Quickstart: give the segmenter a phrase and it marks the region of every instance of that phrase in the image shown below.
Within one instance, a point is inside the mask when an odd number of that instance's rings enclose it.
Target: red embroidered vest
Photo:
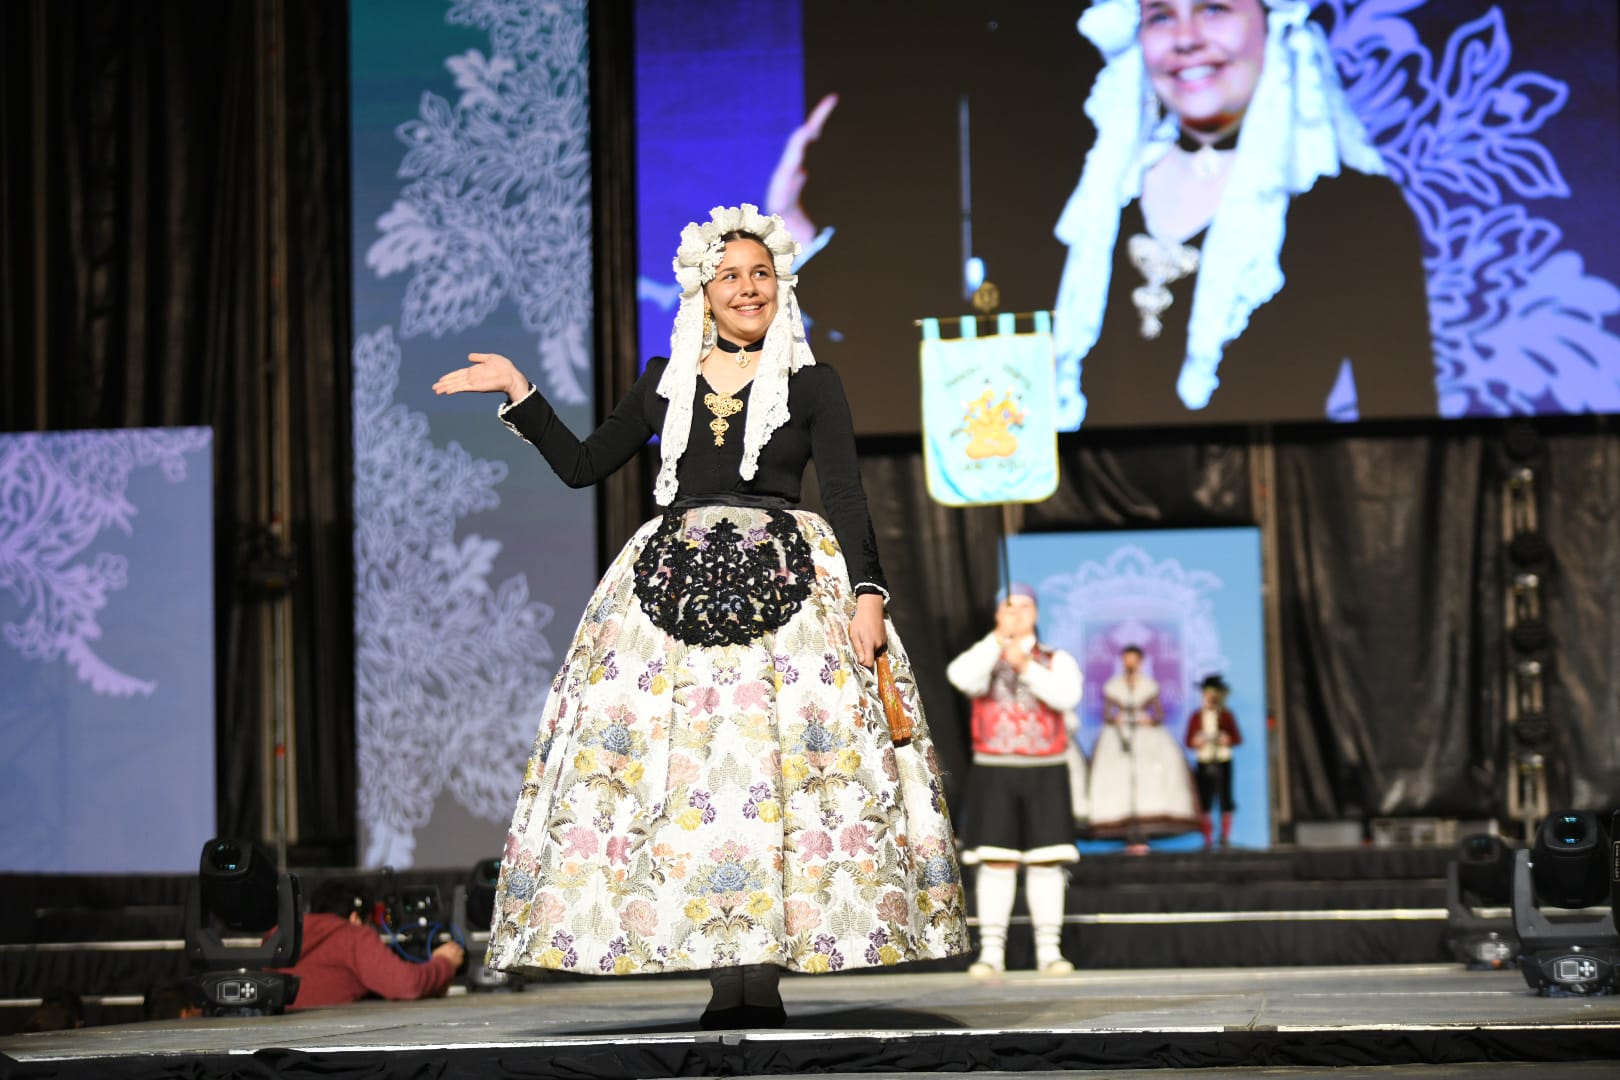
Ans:
[[[998,660],[992,673],[989,692],[973,701],[971,716],[972,741],[975,752],[990,755],[1044,757],[1065,754],[1069,737],[1061,713],[1042,702],[1019,681],[1017,672],[1004,660]],[[1037,644],[1032,653],[1032,661],[1050,669],[1052,653]]]

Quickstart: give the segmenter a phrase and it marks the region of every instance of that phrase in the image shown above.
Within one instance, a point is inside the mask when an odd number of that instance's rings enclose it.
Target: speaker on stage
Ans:
[[[1537,832],[1533,849],[1516,854],[1513,882],[1513,922],[1521,942],[1520,966],[1528,984],[1542,994],[1598,995],[1620,990],[1620,941],[1613,905],[1613,852],[1609,834],[1598,814],[1585,811],[1563,811],[1548,815]],[[1557,918],[1547,916],[1542,906],[1565,909],[1569,913]]]

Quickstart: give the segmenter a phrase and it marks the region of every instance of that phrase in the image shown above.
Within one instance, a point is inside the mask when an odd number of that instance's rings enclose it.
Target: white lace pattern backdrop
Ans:
[[[592,421],[591,204],[585,0],[531,3],[514,0],[359,0],[351,6],[355,235],[354,445],[356,692],[360,858],[364,865],[461,867],[499,851],[559,646],[596,575],[591,494],[563,490],[530,448],[503,431],[488,395],[433,398],[430,383],[473,351],[502,351],[532,377],[577,431]]]

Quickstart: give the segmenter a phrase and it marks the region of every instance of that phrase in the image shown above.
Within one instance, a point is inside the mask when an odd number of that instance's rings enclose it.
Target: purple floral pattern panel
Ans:
[[[1441,414],[1448,417],[1620,410],[1620,336],[1613,330],[1620,311],[1620,287],[1590,272],[1579,248],[1604,241],[1595,236],[1567,238],[1547,204],[1613,193],[1573,188],[1553,151],[1585,152],[1550,140],[1546,128],[1570,103],[1572,82],[1540,71],[1518,70],[1504,6],[1408,0],[1320,0],[1313,10],[1328,32],[1350,101],[1416,215],[1423,235]],[[1608,100],[1596,105],[1611,141],[1617,130],[1612,78],[1614,19],[1612,6],[1600,19],[1599,5],[1548,4],[1536,17],[1560,38],[1591,31],[1608,42]],[[1479,12],[1450,25],[1454,12]],[[1449,26],[1442,44],[1435,28]],[[1598,92],[1601,84],[1581,87],[1584,93]]]

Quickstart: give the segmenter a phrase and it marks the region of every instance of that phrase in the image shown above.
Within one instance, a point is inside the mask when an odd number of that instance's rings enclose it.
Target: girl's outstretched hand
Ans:
[[[433,385],[434,392],[441,395],[465,392],[505,392],[514,403],[528,393],[529,381],[509,359],[499,354],[483,353],[469,353],[469,366],[453,370],[440,377]]]

